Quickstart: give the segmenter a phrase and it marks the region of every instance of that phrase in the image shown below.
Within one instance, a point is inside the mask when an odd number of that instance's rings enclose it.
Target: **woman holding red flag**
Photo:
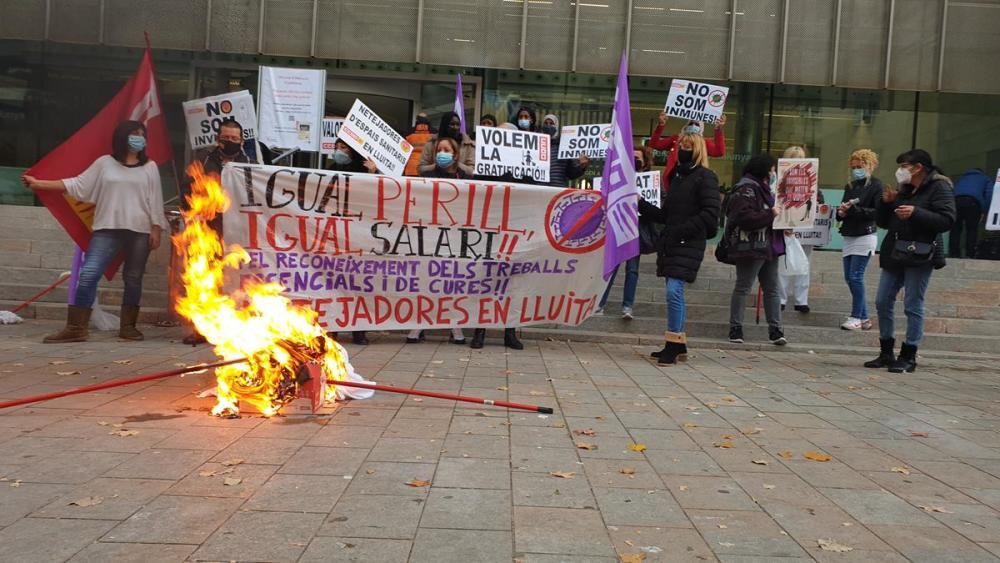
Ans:
[[[114,130],[111,141],[112,154],[99,157],[80,176],[59,180],[43,180],[25,174],[22,179],[26,186],[33,190],[64,192],[78,200],[94,204],[93,232],[80,273],[74,304],[69,306],[66,326],[60,331],[44,338],[44,343],[82,342],[87,340],[90,315],[96,298],[99,279],[120,251],[126,255],[122,275],[124,286],[119,337],[128,340],[141,340],[145,337],[136,327],[142,288],[142,280],[149,253],[160,245],[162,233],[168,226],[163,210],[164,206],[158,167],[146,155],[146,126],[136,121],[123,121]]]

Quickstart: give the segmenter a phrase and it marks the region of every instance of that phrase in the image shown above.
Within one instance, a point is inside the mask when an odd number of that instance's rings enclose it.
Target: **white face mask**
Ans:
[[[898,184],[906,184],[910,182],[912,178],[912,174],[907,168],[899,167],[895,173],[895,177]]]

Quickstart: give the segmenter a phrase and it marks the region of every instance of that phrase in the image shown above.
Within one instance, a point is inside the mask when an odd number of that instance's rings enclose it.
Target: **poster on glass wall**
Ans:
[[[988,213],[986,217],[986,229],[990,231],[1000,231],[1000,169],[998,169],[994,186],[991,202]]]
[[[775,205],[779,207],[780,211],[773,224],[773,229],[811,228],[814,224],[818,209],[818,184],[819,160],[814,158],[797,158],[793,159],[779,159],[777,167],[777,179],[775,188]]]
[[[318,151],[320,147],[321,126],[325,108],[326,70],[302,69],[260,66],[258,108],[260,141],[270,146],[284,149],[297,148],[304,151]]]

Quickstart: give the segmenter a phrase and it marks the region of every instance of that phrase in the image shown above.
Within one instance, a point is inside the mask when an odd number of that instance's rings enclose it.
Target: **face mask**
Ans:
[[[335,163],[342,166],[349,164],[352,160],[351,156],[346,151],[338,150],[333,153],[333,159]]]
[[[701,127],[694,125],[689,125],[684,128],[684,134],[702,135],[703,131]]]
[[[221,143],[221,150],[223,154],[230,157],[235,156],[240,152],[242,148],[242,144],[238,142],[223,140]]]
[[[135,152],[139,152],[145,149],[146,145],[146,140],[144,136],[138,135],[128,135],[128,143],[129,149]]]
[[[851,172],[852,176],[855,180],[861,180],[867,178],[867,171],[863,168],[853,168]]]
[[[895,177],[898,184],[905,184],[909,183],[912,179],[912,174],[907,168],[899,167],[895,173]]]
[[[777,176],[774,172],[769,175],[768,181],[768,185],[774,187],[777,183]]]
[[[694,151],[690,150],[678,149],[678,162],[682,165],[686,167],[690,167],[692,165],[694,156]]]
[[[442,168],[446,168],[450,166],[454,161],[454,155],[450,153],[442,152],[438,152],[435,158],[437,165]]]
[[[530,127],[531,123],[530,119],[518,119],[517,126],[522,130],[528,130]]]
[[[556,134],[557,130],[555,126],[549,125],[543,125],[541,129],[543,133],[553,136]]]

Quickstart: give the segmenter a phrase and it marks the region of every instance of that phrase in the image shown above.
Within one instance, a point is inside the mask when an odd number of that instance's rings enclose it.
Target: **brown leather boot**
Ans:
[[[120,312],[120,323],[119,338],[134,341],[140,341],[144,340],[144,336],[136,327],[140,307],[132,305],[122,305]]]
[[[87,341],[89,330],[89,322],[92,309],[70,305],[68,309],[66,326],[59,332],[44,337],[43,343],[59,343],[82,342]]]

